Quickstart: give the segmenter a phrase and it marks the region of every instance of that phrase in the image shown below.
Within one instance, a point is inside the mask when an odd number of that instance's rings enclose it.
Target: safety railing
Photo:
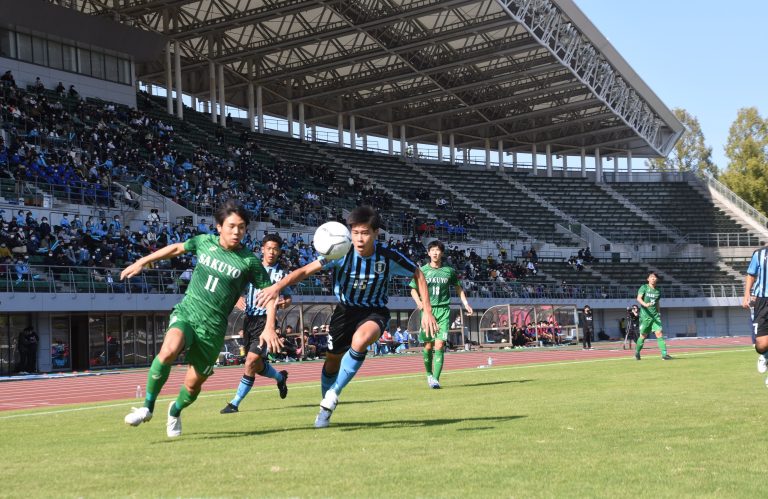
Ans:
[[[190,273],[173,269],[147,269],[139,275],[124,281],[118,280],[121,269],[98,267],[76,267],[33,265],[24,269],[13,264],[3,264],[0,268],[0,292],[11,293],[74,293],[179,294],[185,291],[189,283]],[[577,283],[560,284],[528,281],[524,278],[514,282],[480,281],[464,281],[465,291],[471,297],[505,299],[571,299],[575,300],[596,299],[635,299],[637,283],[614,286],[581,285]],[[664,298],[733,298],[743,296],[743,283],[726,284],[705,283],[686,285],[663,285]],[[305,296],[331,296],[330,280],[325,275],[311,277],[293,288],[295,294]],[[409,279],[394,279],[390,290],[391,296],[410,297]]]

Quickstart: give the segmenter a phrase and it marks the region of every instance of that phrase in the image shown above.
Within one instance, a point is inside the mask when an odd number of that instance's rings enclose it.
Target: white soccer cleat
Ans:
[[[768,371],[768,360],[763,353],[758,356],[757,365],[757,369],[759,373],[764,374]]]
[[[427,382],[429,387],[432,388],[434,384],[434,379],[432,375],[429,375],[427,378]]]
[[[168,414],[166,426],[167,434],[168,438],[174,438],[180,436],[182,432],[182,428],[181,417],[173,417],[170,413],[175,401],[171,401],[168,408]]]
[[[320,404],[320,410],[317,416],[314,424],[315,428],[325,428],[329,426],[331,416],[338,402],[338,396],[333,389],[329,389],[326,393]]]
[[[137,426],[144,422],[149,422],[152,418],[153,414],[151,413],[147,407],[136,408],[132,408],[130,413],[125,416],[124,421],[127,424],[133,426]]]
[[[431,388],[434,389],[439,389],[441,388],[440,384],[438,380],[433,378]]]

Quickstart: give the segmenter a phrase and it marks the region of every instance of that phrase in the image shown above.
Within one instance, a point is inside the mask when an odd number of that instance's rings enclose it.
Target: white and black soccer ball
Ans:
[[[323,224],[316,229],[313,239],[313,245],[316,251],[327,260],[334,260],[344,257],[348,252],[351,246],[351,235],[349,229],[344,225],[338,222],[332,221]]]

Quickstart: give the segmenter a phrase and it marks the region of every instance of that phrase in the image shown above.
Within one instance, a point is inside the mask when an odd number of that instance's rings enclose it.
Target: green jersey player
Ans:
[[[429,335],[422,329],[419,335],[419,340],[425,345],[422,352],[429,386],[435,389],[440,389],[439,380],[443,365],[444,357],[444,345],[448,338],[448,332],[450,325],[450,287],[454,286],[468,315],[472,315],[473,311],[467,300],[466,296],[454,268],[441,265],[444,252],[444,243],[434,239],[428,246],[428,255],[431,262],[420,268],[426,279],[432,312],[438,325],[438,333],[434,336]],[[422,297],[420,297],[415,280],[410,282],[411,295],[419,309],[423,308]]]
[[[181,434],[180,412],[196,400],[202,385],[213,372],[213,368],[223,345],[229,314],[249,282],[260,289],[271,285],[269,277],[260,261],[246,248],[241,245],[249,219],[246,209],[231,200],[224,203],[215,214],[219,235],[199,235],[181,243],[172,244],[138,260],[122,271],[121,280],[139,275],[146,265],[159,260],[172,258],[190,251],[197,256],[197,262],[184,298],[173,308],[162,346],[149,369],[144,406],[133,410],[123,420],[133,427],[151,420],[156,399],[169,376],[173,362],[182,351],[186,349],[186,361],[189,365],[178,398],[168,406],[167,435],[174,438]],[[272,351],[279,351],[282,342],[275,333],[275,303],[272,299],[267,305],[267,319],[261,340]]]
[[[637,295],[637,300],[641,307],[640,312],[640,320],[639,332],[640,336],[637,341],[636,346],[635,359],[641,360],[640,352],[647,337],[649,332],[653,332],[655,335],[664,360],[670,360],[672,357],[668,355],[665,341],[663,337],[661,318],[659,308],[659,304],[661,297],[661,293],[657,286],[658,276],[654,271],[648,275],[647,284],[642,285],[638,290]]]

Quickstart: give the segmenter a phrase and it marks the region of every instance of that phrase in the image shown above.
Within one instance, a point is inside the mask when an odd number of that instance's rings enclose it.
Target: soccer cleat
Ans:
[[[226,403],[228,404],[219,412],[222,414],[236,413],[240,411],[239,410],[238,407],[230,403]]]
[[[433,383],[431,386],[432,389],[442,389],[438,380],[433,378]]]
[[[427,381],[429,388],[434,388],[435,380],[433,376],[428,374]]]
[[[674,359],[669,355],[667,354],[663,356],[662,355],[662,360],[670,360]]]
[[[325,428],[329,426],[331,416],[338,402],[338,396],[333,389],[329,389],[326,393],[320,404],[320,410],[317,416],[314,424],[315,428]]]
[[[759,373],[764,374],[768,371],[768,360],[763,353],[758,356],[757,365],[757,369]]]
[[[277,382],[277,386],[279,391],[280,398],[285,399],[287,395],[288,391],[287,382],[288,375],[288,371],[283,370],[279,372],[282,376],[282,381]]]
[[[180,436],[182,432],[182,426],[181,419],[180,415],[176,417],[171,416],[171,409],[174,405],[176,401],[171,401],[168,408],[168,414],[166,426],[167,434],[168,438],[174,438]]]
[[[636,352],[635,355],[635,359],[639,361],[640,359],[641,361],[641,357],[639,352]]]
[[[134,406],[129,414],[124,417],[124,422],[132,426],[137,426],[144,422],[149,422],[152,418],[153,414],[149,410],[147,407],[135,408]]]

